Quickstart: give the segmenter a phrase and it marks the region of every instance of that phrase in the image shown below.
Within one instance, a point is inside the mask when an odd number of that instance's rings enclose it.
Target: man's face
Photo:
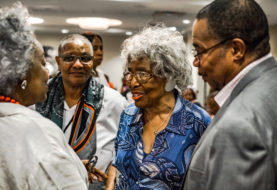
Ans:
[[[234,76],[234,69],[235,65],[233,62],[231,50],[228,46],[228,41],[219,40],[211,35],[208,31],[208,24],[207,19],[202,19],[194,21],[192,32],[192,37],[193,45],[196,51],[199,56],[196,56],[193,62],[193,66],[198,67],[198,74],[202,77],[204,81],[209,83],[210,86],[216,89],[221,89],[230,81],[231,81]],[[204,51],[208,49],[208,51]]]
[[[85,86],[91,74],[93,63],[92,59],[90,59],[92,55],[92,52],[90,47],[86,42],[82,42],[82,40],[78,39],[75,40],[67,43],[62,47],[61,55],[59,57],[55,57],[58,64],[59,68],[61,72],[64,84],[73,87],[81,87]],[[74,59],[73,60],[74,57],[78,57]]]

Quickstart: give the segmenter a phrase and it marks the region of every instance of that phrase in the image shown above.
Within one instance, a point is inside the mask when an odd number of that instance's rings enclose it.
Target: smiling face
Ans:
[[[162,98],[165,94],[166,93],[165,89],[165,85],[166,81],[165,79],[153,76],[147,81],[143,83],[141,83],[133,76],[132,80],[128,83],[132,93],[132,97],[135,102],[135,105],[140,108],[147,108],[155,106],[160,103],[160,102]],[[134,74],[137,72],[141,72],[152,73],[150,62],[147,58],[142,59],[138,60],[133,60],[129,63],[128,67],[128,71]]]
[[[96,35],[93,39],[92,43],[94,55],[93,63],[93,67],[95,68],[101,64],[103,59],[103,44],[101,40],[100,40]]]
[[[92,56],[92,52],[90,46],[85,42],[81,39],[76,39],[74,40],[69,42],[63,45],[59,57],[56,57],[56,60],[60,69],[64,85],[67,86],[75,88],[84,88],[91,74],[93,63],[93,61],[91,60],[85,63],[81,62],[79,58],[72,62],[67,62],[61,57],[76,56],[82,56],[86,57],[88,56]]]
[[[235,66],[232,59],[232,53],[228,47],[227,48],[227,41],[226,44],[219,45],[211,49],[205,53],[194,59],[193,65],[198,68],[198,74],[202,77],[204,81],[209,83],[209,85],[215,89],[222,89],[234,76]],[[196,51],[197,52],[201,52],[217,44],[221,41],[212,36],[209,32],[207,19],[201,19],[195,21],[193,25],[192,34],[193,45]]]

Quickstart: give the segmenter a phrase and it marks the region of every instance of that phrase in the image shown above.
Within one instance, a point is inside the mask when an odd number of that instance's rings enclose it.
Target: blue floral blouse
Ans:
[[[128,106],[121,116],[120,122],[115,145],[116,155],[113,161],[113,165],[117,168],[116,185],[115,189],[124,190],[135,190],[139,189],[144,190],[152,189],[159,190],[179,190],[182,188],[186,171],[190,161],[192,153],[199,139],[210,122],[210,117],[203,109],[184,99],[179,94],[171,117],[166,128],[157,135],[151,152],[147,155],[144,151],[144,146],[142,140],[142,132],[144,124],[142,110],[133,104]]]

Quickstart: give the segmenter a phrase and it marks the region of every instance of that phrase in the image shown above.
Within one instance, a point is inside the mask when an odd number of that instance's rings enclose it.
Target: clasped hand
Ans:
[[[98,180],[99,182],[103,182],[103,179],[107,179],[107,175],[102,171],[94,167],[92,167],[92,166],[89,161],[90,160],[82,160],[83,163],[88,172],[88,176],[90,184],[91,182],[92,184],[94,180]]]

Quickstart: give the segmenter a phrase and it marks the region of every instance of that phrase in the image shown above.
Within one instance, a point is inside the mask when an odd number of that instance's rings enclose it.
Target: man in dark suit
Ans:
[[[209,83],[211,87],[221,90],[215,98],[221,108],[206,131],[199,141],[192,158],[185,181],[184,190],[277,190],[277,63],[270,53],[268,23],[265,14],[259,5],[253,0],[215,0],[198,12],[192,31],[193,45],[195,49],[195,58],[193,63],[204,80]]]

